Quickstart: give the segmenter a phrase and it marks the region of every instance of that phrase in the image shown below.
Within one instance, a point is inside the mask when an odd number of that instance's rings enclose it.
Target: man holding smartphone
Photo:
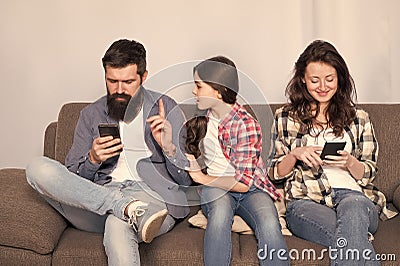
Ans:
[[[146,89],[141,85],[146,79],[148,73],[146,69],[146,51],[143,45],[133,40],[122,39],[115,42],[108,48],[102,60],[104,69],[107,94],[82,110],[75,130],[74,141],[66,159],[65,166],[44,156],[35,160],[27,167],[27,181],[36,190],[58,211],[78,229],[94,232],[104,232],[104,243],[109,265],[140,265],[138,243],[143,241],[149,243],[155,237],[172,229],[176,221],[187,216],[189,211],[185,193],[180,189],[180,185],[187,186],[191,184],[191,180],[184,168],[189,165],[184,154],[185,131],[183,127],[184,121],[183,114],[174,100],[164,95]],[[111,135],[99,136],[99,124],[119,124],[120,138],[115,138]]]

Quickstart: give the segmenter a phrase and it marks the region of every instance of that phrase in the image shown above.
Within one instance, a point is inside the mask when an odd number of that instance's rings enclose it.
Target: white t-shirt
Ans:
[[[335,166],[323,165],[322,167],[328,179],[328,181],[332,188],[345,188],[355,190],[361,192],[361,188],[356,181],[351,175],[347,168]],[[316,138],[315,135],[317,134],[308,135],[310,134],[305,135],[307,138],[307,146],[319,146],[323,147],[326,141],[333,142],[341,142],[345,141],[346,143],[344,150],[351,153],[351,140],[346,132],[343,133],[343,137],[336,137],[333,132],[332,128],[329,128],[324,131],[320,133]]]
[[[209,120],[207,126],[207,131],[203,141],[204,147],[204,153],[205,163],[207,167],[207,173],[212,176],[235,176],[235,168],[231,165],[229,161],[224,155],[222,151],[221,146],[218,139],[218,125],[220,120],[214,117],[210,111]]]
[[[112,176],[112,181],[118,182],[122,182],[125,180],[131,180],[142,181],[137,171],[136,167],[137,163],[140,159],[150,157],[152,154],[148,148],[145,142],[144,135],[143,114],[143,110],[141,110],[136,117],[132,122],[128,124],[122,121],[119,122],[120,133],[121,135],[121,140],[124,145],[123,151],[120,154],[116,167],[110,175]]]

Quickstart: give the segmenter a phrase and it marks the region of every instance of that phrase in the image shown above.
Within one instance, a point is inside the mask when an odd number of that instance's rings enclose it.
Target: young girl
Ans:
[[[275,188],[267,178],[266,171],[261,156],[262,141],[260,124],[246,112],[236,101],[238,90],[238,74],[234,63],[225,57],[219,56],[203,61],[194,68],[194,74],[195,86],[193,91],[199,110],[208,110],[206,117],[197,117],[188,121],[187,126],[188,135],[187,142],[188,159],[192,162],[189,173],[194,181],[203,185],[201,189],[201,203],[202,211],[208,219],[204,242],[204,255],[205,265],[229,265],[231,261],[231,231],[234,215],[239,214],[253,230],[257,239],[259,249],[275,250],[287,255],[287,247],[282,235],[277,213],[273,201],[280,197]],[[288,265],[290,261],[278,259],[276,251],[273,256],[264,259],[259,256],[260,265]],[[200,167],[195,158],[203,158],[207,171],[200,171]]]
[[[395,215],[386,208],[384,195],[372,186],[372,182],[377,172],[376,163],[378,152],[378,146],[372,124],[367,113],[356,107],[352,99],[356,94],[354,83],[344,60],[330,43],[322,41],[315,41],[306,48],[295,64],[294,75],[287,86],[286,93],[289,99],[289,103],[276,111],[275,118],[276,142],[276,152],[270,176],[276,179],[286,179],[286,194],[289,201],[286,216],[288,227],[294,235],[336,250],[337,259],[332,261],[332,265],[376,265],[380,262],[365,259],[363,253],[375,260],[375,253],[369,238],[376,231],[378,224],[378,214],[373,201],[375,201],[383,219],[389,218]],[[325,160],[320,159],[320,153],[326,141],[333,142],[345,142],[345,148],[336,155],[327,156]],[[344,255],[358,250],[359,260],[348,258]]]

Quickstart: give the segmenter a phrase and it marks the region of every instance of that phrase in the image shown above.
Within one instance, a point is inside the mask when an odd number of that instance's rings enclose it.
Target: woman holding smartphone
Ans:
[[[385,220],[396,215],[387,209],[385,196],[371,184],[377,173],[376,163],[378,154],[378,145],[368,113],[356,107],[353,100],[356,96],[355,85],[344,60],[335,48],[328,42],[318,40],[311,43],[300,56],[295,64],[294,73],[286,88],[286,94],[290,102],[275,112],[275,121],[276,153],[269,175],[276,180],[286,179],[285,191],[288,202],[286,216],[288,227],[294,235],[319,244],[339,250],[337,254],[345,254],[349,250],[358,250],[360,256],[359,260],[352,260],[345,256],[338,256],[331,265],[379,265],[378,261],[369,260],[361,255],[363,251],[367,251],[369,257],[375,259],[375,252],[370,240],[378,225],[378,216]],[[335,155],[327,155],[323,161],[319,155],[325,142],[346,142],[345,147]]]
[[[261,155],[262,138],[260,124],[241,106],[236,101],[239,86],[237,70],[234,63],[227,58],[220,56],[205,60],[194,68],[194,75],[195,85],[193,92],[199,109],[207,111],[207,115],[193,118],[186,123],[188,135],[186,143],[188,158],[191,162],[189,173],[193,180],[202,185],[200,194],[202,211],[208,219],[204,242],[204,257],[205,265],[230,265],[232,245],[231,238],[231,232],[234,214],[238,214],[253,230],[258,242],[258,248],[269,254],[265,248],[276,251],[274,255],[263,258],[259,256],[260,265],[289,265],[288,259],[281,261],[277,254],[288,257],[286,244],[282,234],[277,212],[273,201],[280,197],[275,188],[268,179]],[[203,158],[206,168],[203,172],[195,158]]]

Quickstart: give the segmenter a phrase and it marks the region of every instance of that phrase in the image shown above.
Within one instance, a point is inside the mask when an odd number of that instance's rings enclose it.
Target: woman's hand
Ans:
[[[349,169],[354,164],[354,160],[358,160],[355,158],[345,150],[341,150],[337,152],[340,155],[327,155],[325,158],[324,162],[326,165],[330,165],[335,166],[344,167]]]
[[[359,180],[363,178],[364,174],[364,166],[365,165],[360,162],[356,158],[346,151],[342,150],[337,153],[340,155],[330,155],[325,157],[324,164],[329,165],[341,167],[343,167],[347,169],[353,177],[354,179]]]
[[[289,155],[294,156],[296,160],[299,160],[305,163],[307,166],[312,167],[318,167],[324,163],[320,157],[320,152],[322,151],[323,147],[315,146],[304,146],[302,147],[297,147],[291,151]]]

